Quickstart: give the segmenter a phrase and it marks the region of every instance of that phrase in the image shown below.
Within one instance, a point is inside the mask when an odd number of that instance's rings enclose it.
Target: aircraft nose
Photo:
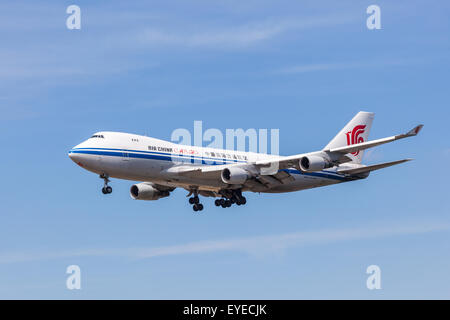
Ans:
[[[85,159],[83,159],[83,155],[79,153],[78,153],[72,149],[68,153],[69,158],[75,163],[81,167],[84,167],[85,165]]]
[[[69,158],[73,161],[76,162],[80,160],[80,156],[77,153],[76,154],[72,148],[68,153]]]

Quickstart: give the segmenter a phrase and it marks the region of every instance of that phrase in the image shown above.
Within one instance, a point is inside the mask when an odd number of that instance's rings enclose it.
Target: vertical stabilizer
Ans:
[[[374,113],[359,111],[353,118],[327,145],[324,150],[341,147],[364,142],[368,141],[368,138],[374,117]],[[357,163],[361,163],[364,151],[362,150],[355,152],[347,155],[353,160],[350,162]]]

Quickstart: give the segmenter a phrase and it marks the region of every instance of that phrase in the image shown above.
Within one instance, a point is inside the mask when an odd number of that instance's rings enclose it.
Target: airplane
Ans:
[[[103,194],[110,194],[113,189],[109,186],[110,178],[116,178],[141,182],[131,186],[130,191],[131,198],[138,200],[156,200],[167,197],[176,188],[185,188],[188,192],[189,202],[195,212],[203,210],[203,205],[200,201],[199,196],[216,198],[214,204],[226,208],[235,204],[239,206],[247,203],[243,192],[274,193],[285,193],[368,178],[370,172],[413,160],[405,159],[371,165],[361,165],[364,150],[386,143],[417,135],[424,125],[418,125],[407,133],[370,141],[368,137],[374,117],[374,113],[361,111],[321,150],[297,155],[285,156],[183,145],[141,135],[117,132],[97,132],[88,139],[72,148],[67,155],[82,168],[99,175],[104,181]]]

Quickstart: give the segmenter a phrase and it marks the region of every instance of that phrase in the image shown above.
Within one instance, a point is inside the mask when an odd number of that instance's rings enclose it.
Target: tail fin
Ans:
[[[374,113],[359,111],[353,118],[328,144],[323,150],[331,149],[364,142],[368,140],[368,136],[371,128],[374,117]],[[364,151],[362,150],[355,152],[347,155],[353,160],[350,162],[357,163],[361,163]]]

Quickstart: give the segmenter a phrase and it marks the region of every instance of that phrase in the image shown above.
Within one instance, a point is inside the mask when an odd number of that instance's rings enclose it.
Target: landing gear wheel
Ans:
[[[195,204],[193,205],[193,209],[195,212],[200,211],[202,211],[204,207],[203,208],[203,204],[199,203],[200,204]]]
[[[225,200],[225,206],[227,207],[231,207],[232,203],[230,200]]]
[[[240,202],[241,202],[242,205],[245,205],[246,203],[246,198],[244,197],[242,197]]]
[[[195,212],[203,210],[203,204],[200,203],[200,200],[198,194],[198,190],[194,189],[191,189],[188,195],[188,197],[192,195],[194,195],[188,199],[189,202],[192,206],[193,204],[193,209]]]
[[[216,199],[215,202],[214,200],[215,206],[220,206],[221,204],[220,199]]]
[[[108,194],[112,193],[112,188],[107,184],[110,182],[109,177],[107,174],[101,174],[99,177],[104,180],[104,185],[102,189],[102,193],[104,194]]]

